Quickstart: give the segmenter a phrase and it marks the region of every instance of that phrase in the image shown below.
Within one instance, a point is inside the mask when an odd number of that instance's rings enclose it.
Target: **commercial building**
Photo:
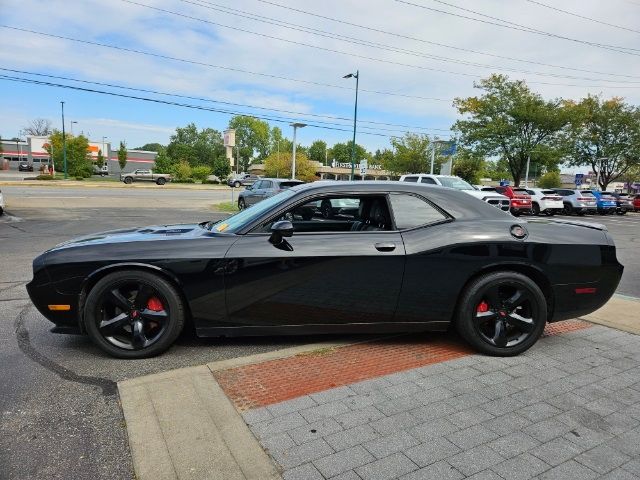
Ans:
[[[0,154],[0,170],[17,170],[20,163],[26,162],[33,165],[34,171],[39,171],[41,166],[50,164],[50,156],[47,150],[49,142],[48,136],[27,136],[25,140],[1,140],[2,150]],[[101,151],[110,172],[120,173],[120,167],[118,161],[117,150],[111,150],[111,142],[89,141],[89,145],[87,155],[93,162],[97,161],[98,156]],[[141,168],[153,168],[157,153],[152,151],[132,150],[127,150],[127,163],[122,172],[129,172]]]

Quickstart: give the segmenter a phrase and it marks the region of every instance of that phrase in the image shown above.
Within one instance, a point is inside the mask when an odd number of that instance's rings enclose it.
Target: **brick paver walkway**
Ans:
[[[315,386],[307,393],[279,403],[271,402],[276,397],[231,396],[239,407],[266,401],[266,406],[246,410],[243,417],[263,446],[283,469],[285,480],[304,479],[378,480],[400,478],[404,480],[427,479],[588,479],[640,479],[640,337],[600,326],[584,329],[582,324],[557,323],[582,327],[582,329],[543,338],[531,350],[517,357],[499,358],[460,353],[458,357],[436,363],[429,361],[416,368],[410,366],[398,373],[376,375],[372,378],[318,391]],[[291,383],[305,385],[307,378],[286,373],[291,364],[282,360],[267,363],[268,370],[278,365]],[[223,381],[246,382],[237,371],[218,377]],[[262,380],[265,390],[270,386],[266,375]],[[335,382],[347,381],[334,375]]]

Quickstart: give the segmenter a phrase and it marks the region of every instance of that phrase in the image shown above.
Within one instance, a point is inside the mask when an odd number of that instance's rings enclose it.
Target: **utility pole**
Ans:
[[[431,159],[430,170],[430,174],[433,174],[435,158],[435,140],[432,140],[431,145],[432,146],[431,151]]]
[[[355,98],[354,117],[353,138],[352,142],[351,163],[351,167],[350,180],[352,181],[354,177],[355,153],[356,143],[356,136],[357,114],[358,93],[359,77],[359,70],[357,70],[355,74],[351,73],[344,76],[343,78],[356,78],[356,91]]]
[[[291,123],[293,124],[289,124],[294,128],[293,135],[293,143],[292,162],[291,179],[295,181],[296,167],[296,136],[297,128],[302,128],[306,126],[306,124],[302,123]]]
[[[530,154],[528,154],[527,159],[526,169],[525,178],[525,188],[528,188],[529,169],[530,167]]]
[[[65,127],[64,112],[64,101],[61,101],[62,119],[62,123],[63,145],[63,158],[64,178],[67,179],[68,177],[67,166],[67,162],[66,139]]]

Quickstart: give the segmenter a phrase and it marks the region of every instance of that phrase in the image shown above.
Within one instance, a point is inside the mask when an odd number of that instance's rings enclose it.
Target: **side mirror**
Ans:
[[[292,237],[293,233],[293,226],[291,222],[287,220],[283,220],[274,223],[271,227],[271,235],[269,239],[269,242],[276,246],[278,246],[284,243],[284,237]]]

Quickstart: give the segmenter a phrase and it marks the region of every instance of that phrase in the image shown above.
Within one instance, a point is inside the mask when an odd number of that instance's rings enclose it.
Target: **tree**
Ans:
[[[22,129],[23,133],[27,135],[36,136],[46,136],[51,135],[52,131],[51,127],[52,123],[50,120],[42,118],[37,118],[32,120],[29,124]]]
[[[595,96],[589,96],[578,103],[569,105],[573,114],[571,127],[566,137],[567,144],[570,145],[567,157],[568,163],[573,166],[589,165],[598,178],[599,185],[602,190],[606,190],[609,183],[621,177],[630,169],[640,164],[640,109],[627,104],[620,98],[615,97],[608,100]]]
[[[72,136],[66,133],[66,143],[67,171],[70,176],[75,177],[90,177],[93,172],[92,162],[89,156],[89,148],[88,139],[82,135],[76,136]],[[57,130],[53,130],[49,137],[49,141],[45,146],[46,151],[52,156],[56,171],[64,171],[63,137],[61,132]]]
[[[155,164],[154,168],[157,173],[170,173],[172,170],[175,163],[171,160],[167,153],[165,147],[158,152],[155,160]]]
[[[541,188],[559,188],[562,186],[560,174],[558,171],[549,171],[540,177],[538,181],[538,186]]]
[[[481,155],[488,156],[500,156],[506,160],[515,185],[519,186],[520,180],[524,173],[528,158],[539,163],[558,161],[562,154],[562,145],[560,141],[560,133],[569,123],[571,119],[570,111],[560,100],[546,101],[539,95],[531,91],[523,81],[509,81],[507,76],[495,74],[473,85],[485,92],[479,97],[455,98],[454,105],[460,114],[468,117],[455,122],[453,129],[460,133],[460,141],[462,145]]]
[[[192,167],[203,165],[213,169],[217,164],[220,170],[220,160],[224,159],[224,163],[228,163],[221,133],[217,130],[209,128],[205,128],[199,131],[193,122],[185,127],[177,127],[175,134],[171,136],[170,142],[166,149],[167,155],[173,167],[181,161],[185,161]]]
[[[508,162],[504,159],[498,159],[500,160],[488,161],[485,162],[481,176],[495,180],[500,180],[509,178],[511,173],[510,172]]]
[[[224,156],[219,155],[214,158],[212,170],[214,175],[215,175],[220,179],[224,179],[230,174],[231,170],[231,166],[229,160]]]
[[[407,173],[418,173],[430,171],[431,154],[431,142],[428,136],[423,134],[406,133],[403,137],[390,139],[393,150],[393,155],[388,154],[382,159],[382,167],[396,175],[401,175]],[[436,154],[436,161],[434,167],[434,171],[438,172],[442,159],[440,156]]]
[[[158,143],[148,143],[140,147],[136,147],[135,150],[138,150],[159,152],[165,149],[165,148],[162,144]]]
[[[336,143],[328,152],[328,156],[329,160],[334,160],[339,163],[351,163],[351,158],[353,141],[349,141],[345,143]],[[366,159],[368,160],[372,158],[371,154],[366,149],[360,145],[356,144],[354,161],[356,165],[359,164],[360,160]]]
[[[483,157],[465,149],[461,149],[457,153],[454,159],[452,173],[472,184],[479,184],[485,161]]]
[[[328,158],[327,143],[321,140],[315,140],[308,149],[308,156],[311,161],[321,162],[319,163],[325,164]]]
[[[282,178],[291,178],[292,164],[292,154],[281,152],[279,156],[277,152],[268,156],[264,161],[265,171],[265,175],[269,177]],[[296,152],[296,178],[305,181],[312,181],[317,180],[316,172],[314,166],[305,154]]]
[[[127,158],[128,154],[126,146],[126,144],[124,141],[120,141],[118,152],[117,154],[118,158],[118,161],[120,168],[121,173],[124,169],[127,163]]]
[[[193,172],[191,165],[185,160],[182,160],[175,165],[174,166],[172,172],[176,180],[186,180],[192,178]]]
[[[634,165],[625,172],[620,176],[619,180],[623,181],[626,185],[627,193],[631,193],[631,188],[633,183],[640,182],[640,165]]]
[[[247,171],[249,165],[255,161],[258,162],[262,161],[269,155],[270,149],[270,131],[268,123],[254,117],[239,115],[231,118],[227,127],[235,130],[236,148],[239,148],[240,158],[240,166],[243,171]]]
[[[104,164],[104,157],[103,153],[101,149],[99,149],[97,154],[96,165],[97,167],[101,168]]]

